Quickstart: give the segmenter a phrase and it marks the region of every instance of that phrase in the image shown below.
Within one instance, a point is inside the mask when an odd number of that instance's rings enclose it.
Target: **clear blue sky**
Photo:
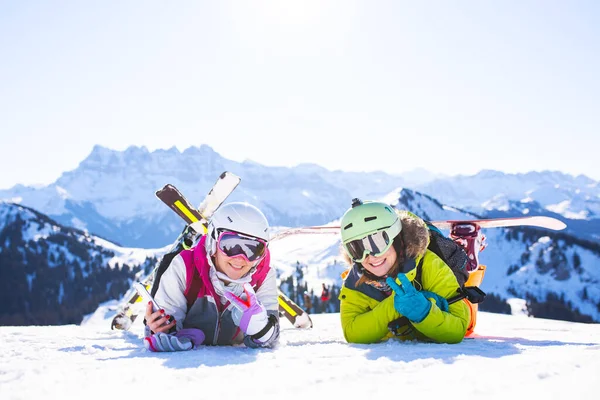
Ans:
[[[75,169],[96,143],[119,151],[135,144],[153,149],[208,144],[223,156],[239,161],[250,159],[268,165],[294,165],[309,161],[332,169],[404,171],[419,167],[451,174],[476,172],[483,168],[514,172],[549,169],[600,179],[598,156],[600,129],[600,1],[298,1],[56,1],[0,0],[0,189],[17,184],[51,183],[65,171]]]

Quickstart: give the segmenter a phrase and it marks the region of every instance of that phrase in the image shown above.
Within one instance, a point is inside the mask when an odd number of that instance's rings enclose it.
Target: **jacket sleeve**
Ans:
[[[467,330],[470,319],[470,313],[468,305],[463,301],[459,301],[453,304],[449,305],[449,312],[442,312],[437,306],[433,300],[430,312],[422,322],[412,324],[416,329],[429,338],[438,342],[449,343],[458,343],[462,341]],[[435,293],[447,299],[457,294],[458,284],[455,276],[451,269],[438,257],[433,253],[428,251],[424,257],[423,274],[423,283],[424,289]]]
[[[185,296],[186,280],[186,270],[185,263],[179,254],[173,260],[161,277],[158,289],[154,297],[157,304],[165,310],[165,315],[170,315],[174,317],[176,321],[176,330],[182,329],[184,320],[187,313],[187,300]]]
[[[388,323],[400,317],[393,304],[393,295],[379,302],[361,293],[343,286],[340,295],[340,314],[343,333],[346,340],[351,343],[361,343],[365,344],[378,342],[385,338],[389,334],[388,327]]]

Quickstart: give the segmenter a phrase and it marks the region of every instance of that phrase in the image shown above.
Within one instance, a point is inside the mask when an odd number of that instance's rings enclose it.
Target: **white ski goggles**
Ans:
[[[225,231],[220,233],[217,242],[217,246],[218,250],[228,257],[241,257],[250,262],[254,262],[260,260],[266,255],[267,243],[263,240],[253,237],[243,235],[236,232]]]
[[[386,252],[393,245],[393,238],[390,237],[389,228],[385,228],[385,229],[369,234],[361,239],[352,240],[343,245],[347,253],[354,262],[362,263],[368,255],[379,256]]]

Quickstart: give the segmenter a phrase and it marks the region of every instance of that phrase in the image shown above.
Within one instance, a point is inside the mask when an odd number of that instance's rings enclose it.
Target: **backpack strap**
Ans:
[[[155,296],[159,286],[160,280],[162,276],[167,269],[174,258],[176,256],[181,252],[183,248],[180,243],[174,250],[168,253],[163,256],[156,271],[151,290],[151,296]]]

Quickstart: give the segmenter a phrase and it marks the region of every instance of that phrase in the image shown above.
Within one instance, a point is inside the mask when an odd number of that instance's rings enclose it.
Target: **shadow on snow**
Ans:
[[[478,356],[488,358],[499,358],[522,353],[526,347],[547,347],[571,345],[576,346],[594,346],[599,343],[574,343],[555,340],[543,340],[539,341],[515,337],[477,336],[473,338],[467,338],[458,344],[449,344],[427,343],[413,341],[403,342],[393,340],[383,343],[372,345],[363,345],[353,344],[349,346],[367,350],[366,358],[370,360],[385,358],[395,361],[409,362],[427,358],[439,359],[448,364],[453,363],[460,357],[467,356]]]
[[[183,352],[169,352],[157,353],[151,352],[145,349],[141,337],[131,332],[123,331],[119,337],[131,346],[114,348],[103,346],[93,342],[105,340],[104,338],[96,338],[89,340],[90,345],[67,347],[58,350],[62,352],[83,352],[94,353],[100,351],[126,351],[128,353],[120,356],[106,357],[98,357],[97,359],[101,361],[107,361],[123,359],[144,359],[148,358],[164,360],[163,365],[168,368],[179,369],[194,369],[204,366],[208,367],[227,366],[238,364],[247,364],[255,362],[260,350],[250,349],[243,346],[201,346],[191,351]],[[114,336],[109,340],[115,340]]]

